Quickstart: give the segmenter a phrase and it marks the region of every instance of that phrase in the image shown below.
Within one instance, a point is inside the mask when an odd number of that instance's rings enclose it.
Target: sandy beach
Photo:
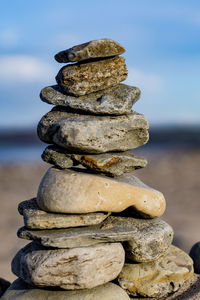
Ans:
[[[200,226],[200,182],[199,178],[200,160],[200,149],[187,149],[159,152],[152,154],[146,155],[149,161],[148,166],[144,169],[135,171],[135,175],[137,176],[147,184],[163,192],[167,202],[167,208],[163,218],[166,221],[172,226],[175,232],[174,244],[188,252],[194,243],[200,240],[199,228]],[[11,281],[15,278],[10,269],[10,263],[14,255],[21,247],[27,243],[25,240],[21,240],[16,237],[16,232],[19,227],[23,225],[22,217],[17,213],[17,206],[19,202],[36,196],[38,186],[43,175],[49,166],[41,161],[33,164],[0,164],[0,182],[1,200],[0,223],[0,234],[1,238],[0,257],[0,276]]]

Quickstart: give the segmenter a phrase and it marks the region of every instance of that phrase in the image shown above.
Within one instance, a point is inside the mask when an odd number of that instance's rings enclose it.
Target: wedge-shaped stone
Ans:
[[[96,58],[100,58],[114,56],[119,55],[125,52],[125,49],[118,43],[111,39],[101,39],[97,40],[93,40],[89,42],[81,44],[74,46],[73,47],[66,50],[60,52],[55,55],[55,60],[61,63],[64,63],[73,62],[92,59]]]
[[[131,173],[125,174],[115,179],[104,176],[89,174],[84,170],[78,169],[71,170],[67,169],[63,170],[57,169],[53,167],[48,170],[44,176],[40,184],[37,197],[37,205],[43,210],[51,212],[80,214],[85,213],[105,211],[108,212],[120,212],[129,207],[131,207],[141,214],[151,217],[160,217],[164,212],[166,203],[162,193],[147,186]]]
[[[42,154],[42,159],[46,162],[54,165],[59,168],[65,169],[66,168],[71,168],[73,164],[75,166],[79,164],[96,173],[104,174],[111,177],[115,176],[119,176],[124,173],[128,173],[134,170],[142,168],[147,165],[147,161],[145,158],[135,155],[130,152],[108,153],[95,155],[85,154],[73,154],[62,148],[53,145],[47,147]]]
[[[54,109],[43,116],[38,125],[38,135],[41,140],[47,143],[52,143],[71,151],[91,153],[102,153],[112,151],[124,151],[139,147],[147,143],[149,137],[148,132],[148,122],[144,116],[135,112],[128,115],[118,116],[97,116],[76,114],[67,112],[63,107],[55,107]]]
[[[101,244],[90,247],[67,249],[60,249],[48,250],[40,245],[31,242],[17,253],[12,262],[12,269],[13,273],[28,283],[37,286],[43,287],[54,286],[66,289],[89,289],[108,282],[116,278],[122,269],[124,262],[124,250],[121,243]]]
[[[130,113],[133,105],[139,99],[140,95],[140,91],[138,88],[122,84],[117,85],[117,86],[99,91],[83,96],[77,97],[66,94],[60,89],[58,85],[51,86],[43,88],[40,94],[40,98],[45,102],[49,103],[49,104],[65,106],[80,111],[103,115],[107,114],[110,115],[121,115]]]
[[[18,208],[19,212],[24,218],[24,223],[27,228],[34,229],[44,229],[61,228],[76,227],[92,225],[99,224],[108,217],[110,213],[103,213],[105,212],[82,214],[66,214],[48,213],[44,211],[39,208],[36,202],[36,198],[32,198],[34,199],[24,201],[19,204]]]
[[[166,223],[159,219],[154,219],[148,220],[131,218],[121,217],[109,217],[103,223],[87,227],[66,229],[46,230],[29,230],[23,227],[18,232],[18,236],[21,238],[33,240],[40,242],[43,246],[59,248],[69,248],[90,246],[104,242],[120,242],[129,241],[124,243],[124,247],[129,257],[133,260],[138,262],[151,261],[157,259],[166,252],[166,251],[171,244],[173,236],[173,229]]]
[[[124,57],[115,56],[114,58],[110,58],[96,61],[71,64],[63,67],[58,73],[56,77],[56,80],[59,86],[61,86],[64,91],[75,96],[80,96],[88,94],[111,87],[117,85],[122,81],[123,81],[127,78],[128,72],[125,62]]]
[[[29,285],[20,279],[15,280],[10,287],[1,299],[2,300],[48,300],[83,300],[117,300],[115,299],[122,300],[128,300],[130,299],[126,292],[117,285],[111,283],[107,283],[91,289],[77,290],[67,290],[69,291],[58,289],[47,289],[37,288]]]
[[[181,250],[173,246],[171,246],[164,256],[157,260],[153,262],[137,264],[125,264],[118,278],[119,283],[121,287],[125,289],[130,295],[135,296],[140,295],[146,297],[163,297],[170,293],[176,292],[185,281],[193,276],[193,263],[191,258],[185,253]]]

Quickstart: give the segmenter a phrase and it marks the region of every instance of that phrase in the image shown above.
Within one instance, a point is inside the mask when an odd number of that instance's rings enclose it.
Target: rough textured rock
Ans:
[[[58,289],[44,289],[33,287],[24,282],[20,279],[16,279],[18,280],[14,281],[1,300],[36,300],[34,299],[41,300],[78,300],[117,300],[115,299],[124,300],[128,300],[130,299],[125,291],[118,286],[112,283],[107,283],[91,289],[77,290],[69,290],[69,291]]]
[[[195,273],[200,274],[200,242],[197,242],[196,245],[195,243],[191,249],[189,254],[192,259],[193,259],[194,265],[194,269]]]
[[[125,173],[131,172],[131,171],[145,167],[147,165],[147,161],[145,158],[135,155],[131,152],[109,153],[95,155],[85,154],[73,154],[62,148],[52,145],[47,147],[44,151],[42,155],[42,159],[46,162],[54,165],[59,168],[63,169],[70,168],[74,165],[75,166],[79,164],[96,173],[101,173],[111,177],[115,176],[119,176]]]
[[[166,252],[166,251],[171,244],[173,236],[173,229],[166,223],[159,219],[148,220],[122,217],[112,217],[107,218],[103,223],[87,227],[66,229],[48,230],[29,230],[23,227],[18,232],[18,236],[21,238],[34,240],[41,243],[44,246],[48,247],[63,248],[84,247],[106,242],[118,242],[129,241],[124,243],[124,247],[131,259],[138,262],[151,261],[157,259]]]
[[[92,93],[88,95],[77,97],[72,96],[64,93],[57,85],[46,87],[41,91],[40,96],[42,101],[55,105],[59,105],[69,107],[73,109],[94,114],[98,114],[103,115],[107,114],[112,115],[121,115],[130,113],[133,105],[139,99],[140,95],[140,90],[136,87],[129,86],[124,84],[120,84],[116,86]]]
[[[124,151],[144,145],[148,140],[148,123],[145,117],[141,114],[134,112],[128,115],[118,116],[97,116],[76,114],[68,112],[60,107],[56,107],[43,116],[38,125],[38,136],[43,142],[55,144],[71,151],[89,153],[102,153],[112,151]]]
[[[36,202],[36,198],[32,198],[34,199],[24,201],[19,204],[18,208],[19,212],[24,218],[24,223],[27,228],[34,229],[46,229],[61,228],[76,227],[92,225],[99,224],[108,217],[110,213],[105,213],[101,212],[101,213],[76,214],[64,214],[48,213],[44,211],[39,208]]]
[[[127,79],[128,71],[126,66],[124,57],[115,56],[114,58],[110,58],[106,59],[89,62],[85,62],[73,64],[68,65],[63,67],[58,73],[56,77],[56,80],[59,86],[61,86],[64,91],[75,96],[80,96],[88,94],[114,86]]]
[[[9,287],[10,286],[10,282],[9,282],[6,280],[2,278],[0,278],[0,297],[2,297],[2,296]]]
[[[124,262],[124,249],[120,243],[105,244],[101,244],[90,247],[83,248],[63,249],[58,249],[48,250],[40,245],[31,242],[17,253],[12,262],[12,269],[13,273],[28,283],[33,285],[43,287],[52,286],[60,287],[64,289],[81,289],[92,288],[115,279],[122,269]]]
[[[41,182],[38,190],[37,199],[38,206],[43,210],[51,212],[66,213],[85,213],[105,211],[108,212],[120,212],[129,207],[131,207],[139,213],[153,218],[161,216],[164,212],[166,204],[165,199],[162,193],[147,186],[143,183],[131,173],[125,174],[115,179],[99,175],[89,174],[85,171],[80,169],[73,170],[69,169],[61,170],[53,167],[48,169]]]
[[[96,58],[100,58],[114,56],[119,55],[125,52],[125,49],[118,43],[111,39],[101,39],[97,40],[93,40],[89,42],[81,44],[74,46],[73,47],[66,50],[60,52],[55,55],[55,60],[61,63],[64,63],[73,62],[92,59]]]
[[[185,253],[181,250],[173,246],[171,246],[164,256],[156,261],[147,263],[133,264],[125,264],[122,271],[119,275],[118,279],[120,286],[126,290],[130,295],[134,296],[138,295],[148,297],[163,297],[170,293],[176,292],[185,281],[193,276],[193,263],[191,258]]]

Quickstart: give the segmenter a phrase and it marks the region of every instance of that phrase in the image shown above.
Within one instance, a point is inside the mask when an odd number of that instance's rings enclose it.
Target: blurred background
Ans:
[[[200,2],[196,0],[170,0],[166,1],[152,0],[110,0],[92,1],[36,0],[0,1],[0,92],[1,106],[0,129],[0,198],[1,203],[0,218],[0,277],[10,280],[15,279],[10,270],[10,262],[16,251],[27,242],[16,238],[16,231],[23,223],[17,211],[17,203],[35,196],[42,176],[49,166],[41,160],[40,156],[45,146],[36,136],[36,126],[40,119],[52,107],[39,100],[40,90],[44,87],[55,83],[55,77],[62,65],[54,61],[54,55],[59,51],[81,43],[100,38],[111,38],[122,44],[127,50],[124,54],[130,75],[125,83],[141,88],[142,94],[141,98],[132,109],[145,114],[150,124],[150,140],[148,144],[132,152],[148,157],[149,164],[145,169],[136,171],[136,175],[147,184],[163,192],[167,202],[167,208],[163,217],[175,230],[174,244],[188,252],[193,244],[200,240],[199,228],[200,224],[200,110]]]

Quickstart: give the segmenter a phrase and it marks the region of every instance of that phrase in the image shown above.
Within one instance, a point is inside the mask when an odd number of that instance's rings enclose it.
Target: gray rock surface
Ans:
[[[96,245],[91,247],[87,247],[68,249],[47,249],[35,243],[31,243],[27,245],[17,253],[12,262],[12,270],[14,274],[22,279],[26,282],[33,285],[43,287],[54,286],[72,290],[77,289],[89,289],[108,282],[116,278],[123,266],[125,256],[123,246],[119,243],[110,243]]]
[[[89,62],[85,62],[73,64],[68,65],[63,67],[58,73],[56,77],[56,80],[59,86],[61,86],[64,91],[75,96],[80,96],[88,94],[111,87],[117,85],[122,81],[123,81],[127,78],[128,72],[125,62],[124,57],[116,56],[115,57],[106,59]]]
[[[139,147],[147,143],[149,137],[148,132],[148,123],[145,117],[141,114],[134,112],[128,115],[118,116],[97,116],[76,114],[68,112],[60,107],[56,107],[43,116],[38,125],[38,136],[43,142],[52,143],[72,151],[88,153],[102,153],[112,151],[124,151]]]
[[[192,260],[186,253],[174,246],[171,246],[165,254],[160,258],[154,262],[135,264],[126,263],[123,268],[118,278],[119,284],[123,288],[132,296],[155,297],[160,298],[166,296],[170,293],[176,292],[185,281],[193,276],[193,264]]]
[[[46,229],[61,228],[76,227],[94,225],[100,223],[108,217],[110,213],[98,212],[100,213],[77,214],[64,214],[52,213],[48,213],[40,209],[37,204],[36,198],[32,198],[34,199],[27,200],[20,203],[18,207],[19,212],[24,218],[24,224],[27,228],[34,229]]]
[[[61,51],[55,55],[55,60],[61,63],[64,63],[73,62],[92,59],[96,58],[100,58],[114,56],[119,55],[125,52],[125,49],[118,43],[111,39],[97,39],[99,40],[95,40],[74,46],[73,47],[63,51]]]
[[[49,104],[65,106],[80,111],[103,115],[107,114],[110,115],[121,115],[131,113],[132,107],[140,97],[140,90],[136,87],[129,86],[124,84],[120,84],[116,86],[99,91],[86,95],[78,97],[72,96],[65,93],[60,89],[58,85],[51,86],[43,88],[40,94],[40,98],[45,102]]]
[[[159,217],[164,213],[166,205],[165,199],[162,193],[147,186],[131,173],[124,174],[116,178],[112,178],[101,175],[97,175],[88,173],[87,170],[78,168],[61,170],[54,167],[51,167],[45,174],[39,186],[37,197],[37,205],[43,210],[50,212],[81,214],[93,212],[121,212],[128,208],[135,211],[144,217],[150,218]]]
[[[189,254],[192,259],[193,259],[194,265],[194,269],[195,273],[200,274],[200,242],[196,242],[198,243],[195,243],[191,249]]]
[[[62,148],[52,145],[46,148],[42,154],[42,159],[46,162],[54,165],[59,168],[65,169],[66,168],[71,168],[73,164],[75,166],[79,164],[96,173],[104,174],[111,177],[115,176],[119,176],[123,174],[123,173],[127,173],[144,167],[147,165],[147,161],[145,158],[135,155],[131,152],[107,153],[94,155],[86,154],[73,154]]]
[[[118,242],[129,241],[124,244],[125,251],[127,251],[128,257],[137,262],[151,261],[157,259],[164,254],[171,244],[173,236],[173,229],[166,223],[159,219],[148,220],[131,218],[110,216],[102,224],[87,227],[66,229],[48,230],[29,230],[23,227],[19,229],[18,236],[21,238],[33,240],[40,242],[43,246],[50,247],[64,248],[83,247],[89,246],[105,242]]]
[[[1,300],[48,300],[106,300],[128,300],[130,299],[126,292],[117,285],[112,283],[107,283],[91,289],[75,290],[67,290],[69,291],[58,289],[44,289],[33,287],[29,285],[20,279],[14,281]]]

